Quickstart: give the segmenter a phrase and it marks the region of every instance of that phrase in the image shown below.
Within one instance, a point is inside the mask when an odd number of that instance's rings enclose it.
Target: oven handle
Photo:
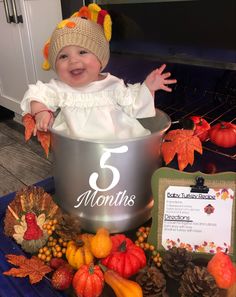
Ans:
[[[15,0],[11,0],[13,13],[13,22],[17,24],[19,23],[23,23],[23,20],[22,15],[18,15],[17,13],[17,9]]]
[[[8,1],[7,0],[3,0],[5,13],[6,17],[7,24],[8,23],[14,22],[13,21],[13,19],[11,15],[10,17],[9,8]]]

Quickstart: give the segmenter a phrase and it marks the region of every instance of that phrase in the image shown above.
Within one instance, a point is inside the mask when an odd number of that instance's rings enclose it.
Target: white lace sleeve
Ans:
[[[38,81],[35,85],[31,84],[25,94],[22,101],[21,102],[21,109],[23,110],[23,114],[29,113],[31,112],[30,103],[32,101],[37,101],[42,103],[48,107],[49,109],[53,111],[53,112],[57,110],[59,102],[59,99],[56,92],[55,88],[53,88],[51,83],[46,84],[41,82],[42,81]]]
[[[147,87],[145,83],[141,84],[137,83],[132,85],[130,84],[129,83],[127,87],[120,89],[119,94],[119,98],[116,99],[118,103],[124,111],[125,112],[129,115],[134,118],[142,118],[151,117],[155,116],[155,106],[154,99],[151,93]]]

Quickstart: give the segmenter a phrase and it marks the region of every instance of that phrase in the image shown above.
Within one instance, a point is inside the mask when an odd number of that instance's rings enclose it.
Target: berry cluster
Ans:
[[[151,253],[151,258],[153,262],[158,266],[156,267],[160,267],[162,262],[162,257],[161,257],[159,252],[156,250],[154,245],[147,242],[147,239],[150,231],[150,227],[147,227],[141,226],[136,233],[137,239],[135,242],[136,245],[140,247],[145,251],[150,251]]]
[[[65,241],[61,238],[54,238],[51,236],[50,236],[47,243],[44,247],[40,248],[38,254],[38,258],[45,262],[49,262],[53,257],[56,258],[62,258],[65,253],[66,253],[67,241]]]
[[[47,230],[48,235],[52,235],[55,230],[58,223],[57,219],[52,219],[54,220],[49,220],[47,223],[43,224],[43,229],[46,230]]]

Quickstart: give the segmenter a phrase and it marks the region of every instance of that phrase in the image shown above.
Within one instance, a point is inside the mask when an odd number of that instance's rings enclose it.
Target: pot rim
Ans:
[[[156,109],[156,113],[155,118],[156,116],[157,118],[158,114],[166,118],[166,123],[164,127],[160,130],[152,132],[150,133],[152,134],[137,137],[120,139],[114,139],[108,140],[110,139],[105,140],[97,139],[90,139],[82,137],[74,137],[70,135],[67,135],[59,131],[57,131],[51,127],[49,130],[52,134],[62,137],[68,138],[68,139],[92,143],[101,144],[118,144],[126,142],[132,142],[140,140],[144,140],[148,138],[158,135],[162,135],[163,134],[170,128],[171,124],[171,119],[168,114],[167,114],[163,111],[157,108]],[[145,119],[137,119],[141,122]],[[151,118],[144,118],[146,119],[150,119],[155,117],[149,117]]]

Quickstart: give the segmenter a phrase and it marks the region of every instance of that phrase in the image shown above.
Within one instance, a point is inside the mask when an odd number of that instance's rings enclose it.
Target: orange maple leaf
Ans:
[[[177,130],[172,130],[167,133],[164,138],[161,149],[165,163],[168,164],[172,161],[177,153],[178,166],[181,171],[185,168],[188,164],[193,165],[194,159],[194,151],[196,151],[202,155],[202,144],[198,137],[194,135],[194,130],[176,129]]]
[[[25,129],[25,140],[28,141],[32,136],[34,129],[35,125],[35,121],[32,115],[28,113],[24,115],[22,119]],[[50,132],[37,131],[37,138],[43,148],[45,152],[47,157],[48,157],[51,141],[51,136]]]
[[[42,280],[43,277],[48,273],[52,271],[52,269],[37,257],[35,256],[29,259],[22,255],[7,254],[6,257],[8,262],[16,266],[20,266],[17,268],[12,268],[9,270],[2,273],[5,275],[17,277],[24,277],[29,276],[30,283],[32,284],[37,283]]]
[[[49,151],[51,140],[51,136],[50,132],[37,131],[37,138],[43,148],[45,152],[47,157],[48,157]]]
[[[35,125],[35,123],[34,119],[31,114],[28,113],[24,115],[22,119],[25,129],[25,140],[28,141],[31,137],[32,136]]]

